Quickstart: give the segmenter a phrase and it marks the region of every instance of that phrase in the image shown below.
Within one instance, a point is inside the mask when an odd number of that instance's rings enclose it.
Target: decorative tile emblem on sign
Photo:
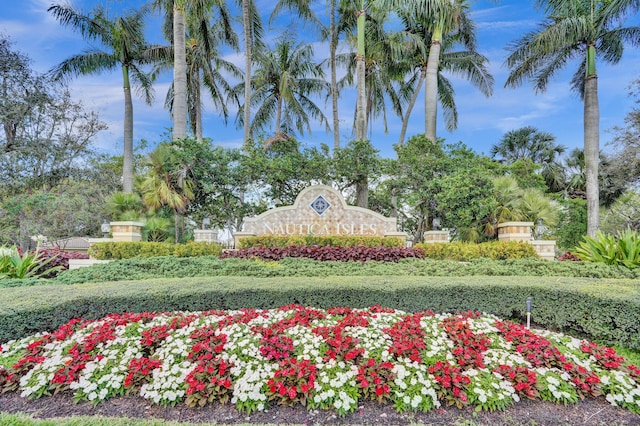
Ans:
[[[311,208],[320,216],[329,209],[331,205],[330,204],[322,195],[319,195],[310,205]]]

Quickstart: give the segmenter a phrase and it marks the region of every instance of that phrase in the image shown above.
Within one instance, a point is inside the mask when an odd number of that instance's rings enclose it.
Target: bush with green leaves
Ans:
[[[354,236],[330,236],[308,235],[302,235],[298,236],[259,236],[242,238],[239,243],[240,248],[265,247],[278,247],[282,248],[292,246],[311,246],[315,245],[319,246],[346,247],[360,246],[371,247],[403,247],[405,244],[404,239],[395,237]]]
[[[93,257],[100,260],[121,259],[126,259],[140,257],[153,257],[174,255],[180,257],[211,256],[218,256],[222,251],[222,247],[216,243],[198,242],[189,242],[185,244],[178,244],[154,242],[103,242],[94,244],[89,250],[89,254]]]
[[[621,265],[630,269],[634,269],[640,267],[640,236],[639,232],[628,229],[622,232],[618,232],[615,236],[598,231],[595,238],[585,236],[583,240],[574,251],[574,254],[583,260],[592,262],[603,263],[609,265]]]
[[[533,246],[530,243],[513,241],[509,242],[499,241],[493,241],[482,243],[457,242],[447,243],[428,243],[417,244],[413,247],[419,248],[423,251],[426,258],[441,260],[448,260],[467,261],[480,258],[485,258],[495,260],[534,258],[538,256]]]

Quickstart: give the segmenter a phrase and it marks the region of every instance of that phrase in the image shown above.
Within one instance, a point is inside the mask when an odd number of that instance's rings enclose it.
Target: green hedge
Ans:
[[[240,248],[263,247],[288,247],[292,245],[297,246],[306,246],[319,245],[317,246],[349,247],[361,245],[368,247],[401,247],[405,246],[405,241],[403,238],[393,237],[352,236],[331,236],[304,235],[300,236],[259,236],[242,238],[239,242]]]
[[[314,277],[384,275],[405,276],[409,275],[418,276],[548,276],[640,279],[640,269],[630,270],[623,267],[606,265],[588,262],[554,262],[538,259],[528,259],[497,261],[486,259],[478,259],[470,262],[440,261],[428,259],[402,259],[398,263],[388,262],[324,262],[301,258],[288,258],[278,261],[269,261],[238,259],[221,259],[211,256],[180,258],[173,256],[126,259],[63,272],[53,280],[0,280],[0,287],[13,287],[23,285],[62,284],[76,284],[92,282],[134,280],[143,279],[218,276],[282,277],[301,276]]]
[[[415,247],[422,249],[427,258],[442,260],[448,260],[467,261],[480,258],[486,258],[496,260],[533,258],[539,257],[531,243],[513,241],[509,242],[499,241],[493,241],[489,242],[481,243],[457,242],[447,243],[416,244]]]
[[[189,242],[185,244],[178,244],[154,242],[103,242],[94,244],[89,250],[89,254],[94,258],[103,260],[120,259],[127,259],[139,257],[143,257],[148,258],[153,257],[173,255],[180,257],[215,256],[219,255],[222,251],[222,247],[216,243],[197,242]]]
[[[532,297],[534,306],[532,321],[541,326],[612,344],[617,344],[636,350],[640,349],[640,282],[632,280],[596,280],[569,278],[499,277],[409,277],[367,276],[359,277],[252,278],[226,277],[134,281],[61,286],[40,286],[3,289],[0,301],[0,342],[41,331],[54,329],[72,318],[97,319],[114,312],[194,310],[254,308],[273,308],[292,303],[326,308],[334,306],[366,307],[376,304],[413,312],[428,309],[438,312],[454,312],[472,309],[494,314],[504,318],[523,318],[526,297]]]

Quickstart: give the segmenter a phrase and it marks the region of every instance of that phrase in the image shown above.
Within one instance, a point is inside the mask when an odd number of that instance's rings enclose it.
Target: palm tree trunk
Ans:
[[[357,28],[357,39],[358,47],[356,59],[357,87],[356,120],[356,140],[366,140],[366,109],[365,64],[365,33],[366,13],[363,6],[364,0],[361,0],[362,5],[362,9],[358,11]]]
[[[187,70],[186,61],[184,10],[182,2],[174,2],[173,16],[174,20],[173,25],[174,47],[174,89],[173,112],[173,140],[187,137],[187,87],[186,74]]]
[[[335,22],[336,0],[331,0],[330,5],[331,10],[330,11],[330,57],[331,79],[331,90],[332,104],[333,124],[334,146],[334,152],[340,148],[339,119],[338,106],[338,92],[337,83],[336,56],[338,36]]]
[[[432,37],[431,46],[427,60],[427,64],[425,88],[425,136],[432,141],[436,141],[437,100],[438,83],[437,79],[438,75],[439,58],[441,47],[442,29],[439,24],[434,31]]]
[[[249,0],[242,0],[242,11],[244,28],[245,48],[245,53],[244,100],[244,117],[243,115],[244,124],[243,143],[247,145],[251,138],[250,129],[250,117],[251,75],[252,53],[252,35],[249,11]]]
[[[197,82],[194,87],[194,92],[195,124],[195,132],[196,138],[198,142],[203,142],[202,123],[202,109],[201,96],[200,75],[200,71],[198,68],[197,75]]]
[[[134,180],[133,175],[133,109],[128,66],[122,66],[123,80],[123,86],[125,103],[124,122],[124,142],[123,165],[123,192],[128,193],[133,193],[133,184]]]
[[[282,108],[283,101],[281,97],[279,97],[277,101],[277,108],[276,117],[275,130],[276,134],[280,133],[281,124],[281,120]]]
[[[176,209],[174,209],[174,233],[175,239],[174,244],[178,244],[179,242],[179,217],[178,210]]]
[[[412,110],[415,105],[423,83],[426,77],[426,67],[422,66],[420,78],[413,93],[410,101],[407,107],[406,113],[404,117],[403,116],[402,126],[399,138],[398,145],[403,145],[408,125],[408,121],[410,117]]]
[[[366,140],[366,109],[367,103],[365,81],[365,35],[366,13],[364,9],[364,0],[361,0],[361,8],[358,12],[357,27],[357,36],[358,50],[356,58],[357,64],[356,70],[357,74],[357,92],[356,115],[356,140]],[[368,208],[368,176],[362,176],[360,180],[356,183],[356,192],[357,206],[365,208]]]
[[[587,70],[585,82],[584,103],[584,142],[585,172],[587,203],[587,235],[594,237],[599,227],[599,193],[598,180],[599,146],[599,110],[597,80],[597,75],[595,67],[595,45],[589,45],[587,55]]]

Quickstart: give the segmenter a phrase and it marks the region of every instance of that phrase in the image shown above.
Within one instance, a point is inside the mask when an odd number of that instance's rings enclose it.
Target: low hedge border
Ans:
[[[486,258],[496,260],[535,258],[539,257],[533,245],[527,242],[513,241],[493,241],[481,243],[462,242],[458,241],[449,243],[418,243],[413,246],[422,250],[426,258],[445,260],[468,261],[480,258]]]
[[[618,266],[611,266],[590,262],[554,262],[538,259],[525,259],[496,261],[481,259],[465,262],[425,259],[402,259],[398,263],[369,261],[364,263],[356,262],[324,262],[301,258],[286,258],[279,261],[269,261],[238,259],[219,259],[213,256],[182,258],[174,256],[126,259],[63,272],[57,278],[50,280],[29,279],[25,280],[0,280],[0,288],[39,285],[77,284],[95,282],[168,278],[230,276],[273,277],[289,277],[293,276],[316,277],[339,276],[447,276],[451,277],[470,276],[533,276],[582,277],[612,279],[640,279],[640,269],[631,270]]]
[[[88,254],[97,259],[103,260],[120,259],[126,259],[138,257],[144,257],[148,258],[153,257],[173,255],[180,257],[211,256],[212,255],[217,256],[222,252],[222,248],[219,244],[203,242],[188,242],[185,244],[179,244],[156,242],[100,242],[91,246]]]
[[[430,309],[436,312],[456,312],[472,309],[494,314],[504,318],[524,318],[525,299],[532,296],[534,305],[532,320],[541,326],[586,337],[611,345],[620,345],[636,350],[640,350],[640,283],[632,280],[596,280],[569,278],[509,277],[415,277],[367,276],[363,277],[253,278],[249,280],[236,277],[192,278],[100,283],[64,286],[40,286],[3,289],[0,301],[0,342],[56,328],[73,318],[97,319],[112,313],[128,312],[257,308],[274,308],[291,303],[326,308],[334,306],[366,307],[376,304],[412,312]]]

